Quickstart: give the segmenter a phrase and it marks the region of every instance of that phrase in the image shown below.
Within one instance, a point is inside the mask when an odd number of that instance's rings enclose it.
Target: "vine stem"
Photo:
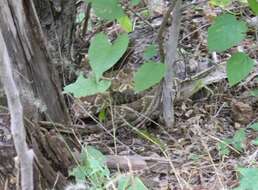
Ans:
[[[2,49],[0,52],[0,74],[1,78],[7,98],[9,110],[11,118],[11,132],[20,166],[21,176],[21,184],[22,190],[33,190],[33,156],[34,154],[32,150],[28,148],[26,141],[26,135],[24,126],[23,115],[23,109],[20,98],[18,89],[14,79],[13,74],[11,60],[9,56],[5,41],[4,40],[1,29],[0,30],[0,45]]]

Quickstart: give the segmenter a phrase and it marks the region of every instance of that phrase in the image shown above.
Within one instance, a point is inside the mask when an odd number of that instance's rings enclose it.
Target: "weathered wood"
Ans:
[[[57,0],[51,1],[57,3],[50,3],[50,0],[33,0],[36,8],[37,12],[43,31],[46,36],[48,44],[48,48],[51,49],[50,54],[54,60],[55,66],[62,66],[63,69],[66,65],[70,63],[71,57],[70,53],[72,41],[74,26],[73,28],[74,23],[76,10],[75,7],[76,1],[66,0]]]
[[[2,51],[0,53],[0,73],[7,99],[10,113],[11,120],[11,124],[10,126],[14,144],[17,155],[17,159],[16,161],[18,166],[17,167],[21,174],[21,189],[26,190],[34,190],[33,177],[33,160],[34,154],[32,150],[28,148],[28,145],[26,141],[26,135],[23,118],[23,107],[20,98],[18,89],[15,81],[13,75],[12,63],[7,50],[6,44],[4,40],[1,31],[0,27],[0,46],[2,47]]]
[[[64,145],[63,139],[58,138],[57,134],[49,135],[48,131],[43,130],[36,123],[40,120],[45,120],[65,124],[70,124],[70,118],[61,93],[60,82],[54,68],[52,60],[47,49],[47,44],[32,0],[2,0],[0,3],[0,16],[5,19],[0,19],[0,26],[2,35],[12,62],[13,75],[19,91],[26,120],[25,124],[27,131],[27,140],[35,152],[34,169],[34,179],[35,189],[52,189],[55,184],[55,189],[62,189],[67,182],[65,175],[67,175],[67,170],[73,161],[70,151]],[[12,145],[8,148],[4,145],[0,145],[0,152],[9,157],[10,168],[6,169],[6,162],[0,162],[0,177],[4,177],[17,174],[14,170],[13,155],[14,151],[10,151],[11,155],[4,152],[12,149]],[[62,40],[67,39],[67,33],[62,35]],[[65,40],[63,47],[69,47]],[[6,157],[0,156],[0,159],[6,159]],[[66,26],[64,30],[69,30]],[[56,148],[53,143],[57,144]],[[60,29],[60,32],[65,31]]]
[[[0,19],[0,26],[7,46],[8,52],[12,60],[16,79],[19,89],[24,107],[25,114],[27,117],[35,119],[44,117],[50,120],[61,123],[65,123],[69,122],[69,118],[67,110],[64,104],[63,98],[60,94],[60,87],[59,82],[51,64],[51,60],[46,49],[46,44],[32,1],[24,1],[4,0],[0,2],[0,16],[5,19]],[[22,7],[18,6],[22,5]]]
[[[174,124],[175,119],[174,114],[174,108],[175,88],[175,75],[176,71],[173,69],[177,68],[175,66],[177,51],[177,49],[179,34],[181,19],[181,8],[182,0],[177,0],[176,4],[174,8],[172,19],[172,24],[169,29],[169,36],[166,46],[167,44],[166,50],[165,63],[167,67],[167,71],[165,77],[165,79],[163,85],[162,99],[163,103],[163,114],[165,122],[167,127],[172,127]]]

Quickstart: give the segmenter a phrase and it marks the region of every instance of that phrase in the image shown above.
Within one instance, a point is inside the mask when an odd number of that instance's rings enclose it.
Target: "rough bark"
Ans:
[[[8,102],[8,106],[10,111],[11,121],[11,131],[14,143],[15,148],[17,153],[17,162],[18,168],[21,173],[21,188],[24,190],[33,190],[33,158],[34,154],[32,150],[28,148],[26,140],[26,134],[24,126],[23,117],[23,109],[20,98],[18,89],[15,81],[14,80],[12,66],[8,52],[0,28],[0,45],[2,48],[0,55],[0,71],[1,79],[3,83]]]
[[[75,5],[76,1],[66,0],[56,0],[52,1],[48,0],[34,0],[35,5],[41,25],[45,35],[47,36],[48,47],[51,51],[51,55],[53,60],[54,60],[55,66],[62,66],[62,69],[69,64],[71,59],[71,55],[70,53],[72,41],[74,26],[73,28],[74,23],[76,8],[75,10]]]
[[[0,26],[2,35],[7,48],[8,53],[11,59],[14,79],[17,85],[19,92],[24,112],[26,130],[28,136],[27,141],[35,153],[36,157],[34,164],[34,179],[35,189],[51,189],[55,186],[55,189],[62,189],[67,182],[65,177],[67,174],[67,168],[72,164],[73,160],[71,153],[66,147],[62,138],[57,134],[41,128],[36,122],[43,120],[64,124],[65,125],[70,123],[70,119],[61,93],[60,82],[53,66],[53,62],[47,50],[47,44],[32,0],[2,0],[0,3]],[[0,178],[6,178],[17,175],[14,169],[13,157],[16,155],[12,143],[7,145],[0,143],[0,158]],[[61,48],[64,47],[64,53],[69,50],[65,40]],[[64,33],[61,40],[66,39],[67,32]],[[8,157],[8,165],[6,160]],[[9,130],[8,126],[5,127]]]

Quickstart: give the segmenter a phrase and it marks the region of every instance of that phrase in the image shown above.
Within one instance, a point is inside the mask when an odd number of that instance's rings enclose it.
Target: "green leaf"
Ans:
[[[228,147],[229,143],[228,144],[227,140],[222,141],[224,142],[219,142],[218,147],[218,149],[220,156],[225,156],[229,155],[230,151]]]
[[[118,190],[148,190],[148,188],[147,188],[139,177],[127,176],[123,176],[119,179],[118,186]]]
[[[105,160],[106,162],[106,157],[98,150],[91,146],[85,146],[87,147],[83,147],[80,157],[80,159],[81,163],[85,166],[87,166],[86,173],[88,178],[90,178],[93,183],[97,186],[101,186],[103,182],[107,181],[110,175],[110,172],[106,165]]]
[[[138,5],[141,1],[142,0],[131,0],[131,4],[134,6]]]
[[[87,171],[87,167],[85,166],[78,166],[74,168],[73,167],[72,171],[69,171],[69,176],[74,176],[77,183],[81,182],[85,182],[85,180],[87,176],[86,171]]]
[[[72,93],[74,97],[76,97],[78,98],[93,95],[98,93],[102,93],[106,91],[111,85],[111,82],[106,80],[102,80],[98,82],[97,83],[94,77],[86,79],[82,74],[81,74],[74,83],[71,84],[64,87],[64,92],[67,93]]]
[[[127,190],[130,185],[131,176],[124,176],[120,177],[120,178],[118,182],[118,190]]]
[[[80,160],[84,163],[88,160],[94,159],[95,160],[100,161],[98,162],[102,165],[104,165],[106,158],[101,152],[92,146],[85,146],[87,147],[83,147],[80,158]]]
[[[256,0],[248,0],[248,2],[249,6],[256,15],[258,15],[258,1]]]
[[[199,161],[200,160],[202,156],[198,154],[192,153],[191,152],[188,158],[192,160],[193,161]]]
[[[241,176],[240,177],[240,183],[239,187],[233,189],[236,190],[257,190],[258,188],[258,168],[238,168],[238,170]]]
[[[245,22],[236,20],[235,16],[234,16],[230,14],[224,14],[220,16],[218,16],[215,20],[215,21],[212,26],[209,27],[208,32],[208,46],[209,52],[213,52],[214,51],[218,52],[222,52],[236,45],[244,39],[246,35],[247,29],[247,27]]]
[[[248,127],[252,129],[254,129],[252,130],[258,131],[258,123],[253,123],[253,124]]]
[[[229,5],[231,4],[232,0],[210,0],[210,3],[215,6],[218,6],[224,8]]]
[[[135,74],[134,77],[134,90],[137,92],[139,92],[147,89],[151,87],[161,81],[165,74],[165,65],[160,63],[152,62],[146,62],[141,66]]]
[[[125,31],[129,33],[130,32],[132,32],[133,26],[133,25],[130,19],[127,15],[124,16],[117,19],[119,24],[120,24],[120,25]]]
[[[144,55],[143,56],[145,60],[149,60],[155,56],[157,55],[157,49],[156,45],[152,44],[148,46],[144,51]]]
[[[102,77],[103,73],[109,69],[120,59],[127,49],[129,43],[129,39],[127,34],[123,34],[118,37],[113,44],[110,43],[107,36],[102,33],[98,33],[95,37],[91,42],[89,49],[89,62],[92,69],[96,76],[97,81]]]
[[[144,184],[139,177],[135,177],[133,180],[131,187],[128,188],[128,190],[148,190],[148,189]]]
[[[232,141],[231,143],[233,147],[239,151],[243,151],[243,150],[245,146],[244,142],[245,144],[246,135],[244,129],[240,129],[237,131],[236,132],[233,138],[232,137]]]
[[[92,3],[92,7],[94,11],[97,16],[103,19],[110,20],[114,20],[123,16],[124,14],[124,12],[122,8],[118,2],[118,0],[87,0],[87,2]]]
[[[258,146],[258,137],[250,142],[253,143],[251,144]]]
[[[227,65],[227,75],[229,82],[230,86],[232,86],[238,83],[242,80],[246,78],[253,68],[254,66],[254,62],[249,56],[244,53],[240,52],[233,54],[231,58],[228,60]]]
[[[258,89],[255,89],[250,92],[251,96],[253,96],[257,97],[258,95]]]
[[[106,108],[102,108],[99,113],[98,116],[100,122],[102,122],[106,120]]]

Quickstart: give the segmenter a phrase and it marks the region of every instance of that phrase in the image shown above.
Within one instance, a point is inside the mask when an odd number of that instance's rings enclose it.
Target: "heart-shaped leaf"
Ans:
[[[74,83],[71,84],[64,87],[64,92],[67,93],[71,93],[76,97],[78,98],[92,95],[105,92],[110,86],[111,85],[111,81],[103,80],[96,82],[96,79],[93,77],[87,79],[81,74]]]
[[[236,45],[244,39],[246,35],[247,29],[246,23],[242,21],[238,21],[233,15],[229,14],[224,14],[222,15],[217,17],[215,21],[211,27],[209,27],[208,32],[208,48],[210,52],[216,51],[217,52],[221,52],[226,50]]]
[[[92,3],[92,7],[94,11],[97,16],[103,19],[110,20],[114,20],[123,16],[124,14],[124,12],[122,8],[118,2],[118,0],[87,0],[87,2]]]
[[[253,68],[254,66],[254,62],[249,56],[244,53],[240,52],[233,54],[231,58],[228,60],[227,65],[227,75],[230,86],[232,86],[238,83],[242,80],[246,78]]]
[[[91,42],[89,50],[89,63],[92,69],[95,74],[97,81],[100,79],[104,72],[111,68],[122,56],[125,52],[127,48],[129,43],[129,39],[127,34],[123,34],[118,37],[113,44],[109,42],[108,37],[104,34],[99,32]]]
[[[165,74],[165,65],[160,63],[152,62],[147,62],[143,64],[135,74],[134,79],[134,90],[137,92],[139,92],[147,89],[161,81]]]

